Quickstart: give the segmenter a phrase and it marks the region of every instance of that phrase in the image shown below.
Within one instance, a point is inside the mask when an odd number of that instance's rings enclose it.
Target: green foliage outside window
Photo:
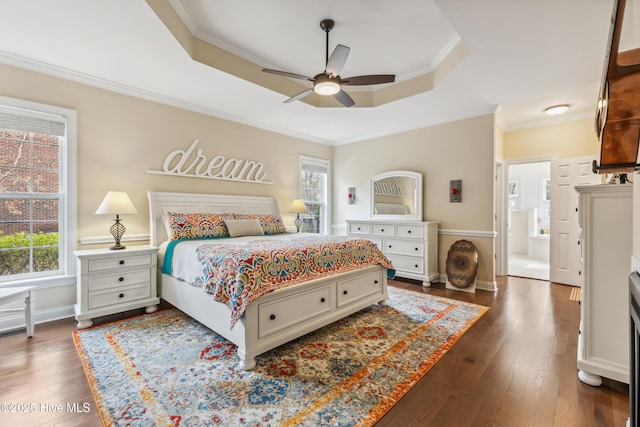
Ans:
[[[27,233],[16,233],[5,236],[0,233],[0,276],[6,275],[23,274],[33,272],[51,271],[58,270],[58,263],[59,257],[58,250],[58,244],[59,238],[58,233],[38,233],[31,235]],[[31,248],[33,248],[33,264],[31,264]]]

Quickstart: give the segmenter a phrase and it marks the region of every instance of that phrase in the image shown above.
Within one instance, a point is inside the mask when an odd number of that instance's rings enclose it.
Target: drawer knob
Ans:
[[[120,260],[119,263],[120,265],[124,265],[125,263],[125,261],[124,260]]]
[[[119,296],[119,298],[124,298],[124,293],[120,293]]]
[[[419,249],[420,248],[416,247],[415,250],[418,251]]]
[[[320,303],[324,303],[326,300],[323,296],[320,301],[322,302]]]
[[[124,281],[124,277],[120,277],[119,276],[118,281],[123,282]]]
[[[357,230],[360,231],[361,229],[362,228],[358,227]]]
[[[276,319],[276,315],[274,314],[272,314],[269,316],[270,320],[274,320]]]
[[[388,248],[392,248],[392,246],[390,245],[388,245]]]
[[[378,284],[378,280],[374,280],[374,284]]]
[[[418,268],[420,266],[416,265],[415,264],[415,268]]]
[[[411,234],[411,230],[408,230],[407,233],[410,234]]]
[[[346,295],[348,294],[348,291],[347,290],[343,290],[343,294]]]
[[[382,229],[381,228],[381,232],[384,232],[386,230]]]

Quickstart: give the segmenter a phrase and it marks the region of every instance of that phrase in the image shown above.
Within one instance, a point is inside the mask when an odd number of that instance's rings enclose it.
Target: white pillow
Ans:
[[[258,219],[249,219],[247,220],[224,220],[225,224],[228,228],[230,237],[251,236],[255,235],[260,236],[264,235],[263,229]]]

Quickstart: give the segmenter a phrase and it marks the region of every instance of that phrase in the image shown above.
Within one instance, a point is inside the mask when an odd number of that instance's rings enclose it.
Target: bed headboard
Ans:
[[[227,212],[240,213],[258,213],[281,214],[275,198],[260,196],[239,196],[207,194],[160,192],[148,191],[150,219],[150,246],[156,246],[168,239],[165,224],[168,212],[193,213],[223,213]]]

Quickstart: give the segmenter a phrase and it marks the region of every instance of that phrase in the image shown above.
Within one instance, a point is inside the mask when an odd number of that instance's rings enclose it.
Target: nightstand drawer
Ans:
[[[150,297],[150,288],[148,284],[144,284],[136,287],[127,287],[116,290],[105,292],[89,292],[89,309],[93,309],[97,308],[121,303],[144,298]]]
[[[120,287],[139,283],[144,284],[148,284],[151,279],[151,269],[144,269],[146,270],[118,272],[111,274],[89,276],[88,281],[88,289],[92,291],[104,289],[111,289],[115,287]]]
[[[88,261],[88,268],[89,272],[101,271],[119,268],[131,267],[149,265],[152,263],[151,255],[139,255],[137,256],[126,256],[111,258],[92,259]]]

